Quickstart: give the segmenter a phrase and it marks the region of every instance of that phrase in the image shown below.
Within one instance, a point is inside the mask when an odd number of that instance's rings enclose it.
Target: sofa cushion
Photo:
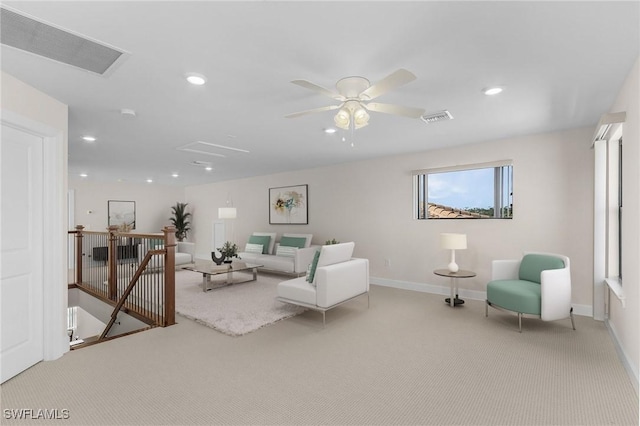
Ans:
[[[175,264],[178,265],[192,263],[192,259],[190,254],[186,253],[180,253],[176,252],[175,255]]]
[[[253,244],[262,245],[262,254],[268,254],[269,252],[270,243],[271,237],[269,236],[262,236],[253,234],[249,238],[248,244]]]
[[[540,315],[541,311],[541,284],[530,281],[520,280],[496,280],[487,283],[487,300],[491,303],[511,311],[534,315]]]
[[[295,265],[294,258],[290,257],[270,255],[258,255],[255,262],[262,265],[266,268],[283,272],[292,273],[294,272]]]
[[[316,271],[318,265],[318,261],[320,256],[320,251],[316,251],[314,255],[313,259],[309,266],[307,275],[306,276],[306,281],[313,284],[314,280]]]
[[[264,249],[264,247],[262,244],[248,243],[245,246],[245,252],[250,253],[262,254]]]
[[[266,247],[266,251],[262,252],[266,254],[270,254],[274,253],[274,247],[276,240],[276,233],[262,232],[253,232],[253,234],[251,235],[258,236],[266,236],[270,237],[269,244],[268,242],[268,247]]]
[[[286,237],[303,238],[305,239],[305,243],[304,247],[307,248],[311,246],[311,242],[312,240],[313,234],[306,234],[288,233],[284,233],[282,238]]]
[[[561,269],[565,267],[563,260],[559,258],[552,256],[537,254],[526,254],[522,259],[519,270],[519,279],[534,282],[540,284],[541,282],[541,272],[544,270]]]
[[[296,301],[312,305],[316,305],[316,289],[306,281],[304,277],[294,279],[280,282],[277,287],[277,293],[279,297]]]
[[[300,237],[283,236],[280,241],[280,246],[283,246],[299,248],[304,248],[306,244],[306,239],[301,237]]]
[[[295,257],[298,248],[294,246],[284,246],[280,245],[277,247],[276,254],[277,256],[294,257]]]
[[[351,259],[353,252],[355,244],[354,242],[348,242],[344,243],[322,246],[319,258],[317,264],[319,266],[324,266],[347,261]]]

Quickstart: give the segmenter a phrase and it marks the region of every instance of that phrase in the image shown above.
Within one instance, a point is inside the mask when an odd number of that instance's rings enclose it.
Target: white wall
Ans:
[[[108,200],[136,201],[136,228],[134,232],[141,233],[156,233],[161,231],[163,227],[171,224],[169,219],[172,215],[171,207],[178,202],[183,202],[184,196],[184,189],[179,187],[165,186],[154,184],[135,184],[127,182],[117,183],[103,183],[77,178],[69,178],[69,189],[74,190],[75,198],[75,225],[83,225],[86,230],[99,231],[105,231],[108,227]]]
[[[68,106],[26,84],[5,72],[1,72],[1,103],[3,114],[7,111],[20,118],[23,123],[34,123],[27,126],[33,128],[47,127],[47,142],[54,146],[45,146],[45,162],[43,170],[46,181],[44,186],[45,190],[44,206],[50,207],[43,236],[46,249],[43,261],[44,272],[48,279],[43,283],[45,300],[44,311],[44,360],[57,359],[69,349],[66,332],[67,284],[67,233],[67,201],[68,115]]]
[[[581,313],[590,315],[592,299],[593,168],[589,141],[594,129],[589,128],[531,136],[339,165],[186,188],[186,200],[194,208],[193,239],[199,257],[208,257],[211,250],[211,224],[217,217],[217,208],[224,205],[228,193],[239,213],[234,223],[235,241],[243,246],[252,231],[298,232],[313,233],[315,245],[331,238],[357,242],[354,256],[369,258],[372,280],[390,280],[424,287],[428,284],[448,286],[447,279],[434,276],[432,271],[448,264],[448,253],[439,248],[439,233],[444,232],[460,232],[468,234],[468,250],[456,252],[457,263],[463,268],[477,271],[477,278],[460,280],[460,288],[482,293],[490,276],[491,259],[519,258],[524,250],[555,252],[568,255],[572,260],[573,302],[581,307]],[[412,213],[412,170],[492,161],[512,158],[514,166],[514,220],[414,220]],[[309,225],[268,225],[268,188],[300,184],[309,184]],[[390,267],[385,266],[384,259],[390,259]],[[359,143],[366,148],[366,140]]]
[[[626,121],[623,126],[623,212],[622,259],[623,263],[622,278],[623,289],[626,297],[626,307],[622,307],[621,303],[612,294],[609,316],[609,325],[619,343],[635,379],[635,387],[638,388],[640,359],[640,336],[639,332],[640,318],[640,169],[640,67],[638,59],[620,91],[616,100],[611,108],[610,112],[626,111]]]

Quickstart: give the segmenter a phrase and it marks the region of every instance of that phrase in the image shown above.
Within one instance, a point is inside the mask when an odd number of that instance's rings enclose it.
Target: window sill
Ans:
[[[625,308],[625,297],[622,285],[620,278],[616,277],[605,278],[605,282],[609,288],[615,295],[621,303],[623,308]]]

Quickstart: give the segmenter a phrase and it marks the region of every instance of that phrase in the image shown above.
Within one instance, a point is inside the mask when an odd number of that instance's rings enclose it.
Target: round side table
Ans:
[[[458,306],[464,304],[464,300],[458,297],[458,286],[457,279],[462,278],[468,278],[475,277],[476,273],[472,271],[466,270],[460,270],[456,272],[452,272],[447,269],[436,269],[433,273],[439,276],[447,277],[451,278],[450,284],[451,290],[451,297],[445,299],[445,302],[452,307]]]

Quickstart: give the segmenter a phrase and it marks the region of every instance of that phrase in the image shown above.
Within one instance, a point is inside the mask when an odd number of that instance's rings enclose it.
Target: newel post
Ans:
[[[116,234],[118,229],[117,225],[111,225],[108,229],[109,233],[108,238],[108,298],[112,300],[117,300],[117,271],[118,249],[118,243],[117,245],[118,238]]]
[[[167,326],[175,324],[175,255],[176,243],[175,226],[167,226],[163,228],[165,248],[164,271],[165,295],[165,301],[164,305],[165,309],[164,316],[164,326]]]
[[[81,284],[83,278],[82,274],[83,266],[83,232],[84,226],[78,225],[74,228],[76,229],[75,240],[75,253],[76,257],[75,262],[75,284]]]

